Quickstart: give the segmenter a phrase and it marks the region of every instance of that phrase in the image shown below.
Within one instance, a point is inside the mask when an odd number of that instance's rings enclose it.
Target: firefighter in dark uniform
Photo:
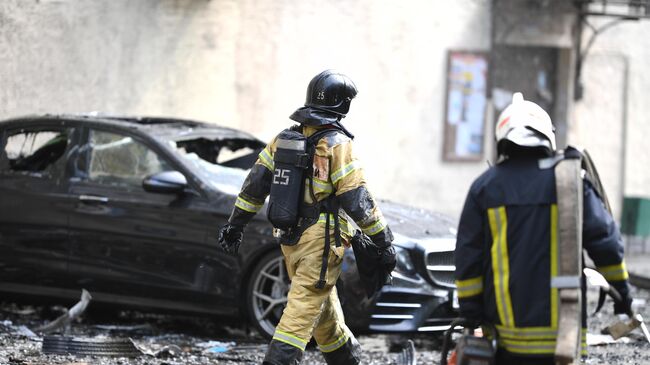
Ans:
[[[381,262],[390,273],[395,266],[395,251],[391,244],[393,237],[378,207],[367,189],[363,173],[352,149],[352,135],[339,123],[347,113],[357,90],[353,82],[344,75],[328,69],[314,77],[308,86],[305,106],[298,109],[289,117],[300,124],[291,128],[307,137],[319,135],[316,139],[309,177],[297,187],[304,185],[300,216],[297,226],[285,230],[280,238],[281,247],[291,282],[287,304],[264,359],[264,364],[299,364],[306,345],[313,336],[328,364],[358,364],[360,360],[360,346],[345,324],[335,285],[341,271],[343,253],[353,232],[347,220],[348,215],[382,250]],[[268,219],[273,223],[271,206],[284,198],[273,195],[272,184],[285,189],[281,184],[288,183],[281,169],[277,169],[281,148],[291,148],[301,144],[281,138],[289,130],[285,130],[270,142],[260,154],[243,185],[227,225],[220,230],[220,243],[225,251],[236,253],[241,242],[244,227],[263,205],[271,191]]]
[[[558,275],[558,217],[555,176],[552,162],[562,157],[556,151],[554,130],[549,115],[536,104],[525,100],[520,93],[516,93],[511,104],[500,115],[496,128],[498,162],[474,181],[467,196],[459,224],[455,256],[456,268],[455,272],[461,316],[478,321],[486,321],[495,325],[499,336],[497,364],[553,364],[558,325],[558,289],[552,287],[551,280]],[[618,228],[587,176],[583,180],[583,247],[595,264],[598,270],[622,295],[623,301],[615,303],[615,313],[631,313],[631,299],[627,282],[628,276],[623,259],[623,247]],[[586,356],[586,322],[583,279],[583,333],[582,354]],[[564,154],[580,152],[569,148]]]

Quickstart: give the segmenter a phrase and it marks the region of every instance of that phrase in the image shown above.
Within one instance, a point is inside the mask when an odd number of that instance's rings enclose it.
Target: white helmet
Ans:
[[[495,132],[497,144],[497,154],[502,156],[504,145],[503,141],[509,141],[519,146],[526,147],[541,147],[547,149],[551,154],[556,150],[556,146],[554,128],[550,117],[540,106],[533,102],[524,100],[522,93],[518,92],[513,94],[512,103],[503,110],[498,119]]]

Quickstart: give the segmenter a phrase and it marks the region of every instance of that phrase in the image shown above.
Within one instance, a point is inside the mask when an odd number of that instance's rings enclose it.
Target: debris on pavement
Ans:
[[[202,342],[195,345],[197,347],[204,348],[203,353],[222,353],[227,352],[237,344],[234,342],[208,341],[206,342]]]
[[[397,358],[397,365],[416,365],[417,359],[415,347],[413,341],[409,339],[405,344],[402,350]]]
[[[235,342],[231,342],[213,341],[209,341],[205,342],[200,342],[194,345],[197,347],[203,348],[218,347],[216,346],[225,347],[231,347],[235,345]]]
[[[152,346],[148,346],[138,342],[131,339],[132,343],[138,351],[145,355],[157,358],[175,357],[180,355],[183,351],[180,346],[172,344],[163,346],[158,348]]]
[[[266,344],[260,344],[254,345],[256,344],[246,345],[236,345],[235,347],[231,348],[231,351],[238,352],[244,352],[255,351],[263,353],[266,353],[267,347],[268,349],[268,344],[264,343]]]
[[[11,320],[5,320],[1,322],[0,321],[0,325],[5,328],[9,330],[8,332],[18,335],[30,338],[34,338],[38,337],[36,334],[24,325],[14,326]]]
[[[113,325],[99,324],[97,325],[93,325],[93,328],[110,332],[114,331],[119,332],[145,331],[148,331],[152,330],[152,326],[149,324],[127,325]]]
[[[204,353],[223,353],[229,351],[229,348],[221,346],[216,346],[214,347],[209,348],[205,350],[204,349]]]
[[[9,306],[5,308],[0,309],[4,312],[12,314],[21,315],[21,316],[34,314],[36,313],[36,309],[30,306],[23,308],[11,307]]]
[[[185,365],[218,364],[231,365],[258,364],[262,362],[268,345],[267,340],[247,328],[245,324],[239,325],[224,318],[217,320],[208,320],[204,317],[172,315],[129,310],[116,312],[107,317],[104,310],[96,317],[87,312],[65,331],[68,335],[80,338],[93,338],[97,336],[131,338],[139,354],[134,357],[120,357],[46,354],[42,352],[41,337],[27,337],[17,329],[21,326],[33,329],[43,325],[50,318],[58,316],[59,311],[50,306],[38,306],[31,303],[20,305],[10,302],[0,303],[0,364],[40,364],[79,365],[83,364],[104,365]],[[588,321],[589,329],[587,337],[589,354],[586,362],[590,365],[631,364],[650,364],[650,350],[639,329],[617,341],[603,335],[593,335],[612,322],[615,316],[609,299],[598,314],[590,316]],[[404,336],[395,334],[363,334],[357,337],[362,346],[362,363],[369,365],[397,365],[403,363]],[[409,334],[414,343],[416,364],[437,364],[440,358],[441,338],[425,333]],[[644,304],[650,301],[650,291],[633,287],[631,293],[634,298],[633,309],[646,317],[650,316],[649,307]],[[307,347],[302,364],[325,365],[324,359],[316,347]],[[588,292],[588,313],[592,313],[598,302],[598,291],[591,288]],[[227,352],[207,352],[206,349],[218,347],[228,348]],[[388,351],[394,347],[394,352]]]
[[[612,344],[619,343],[619,344],[623,343],[624,344],[629,343],[633,340],[627,337],[622,337],[615,340],[611,335],[607,334],[597,334],[587,333],[587,339],[586,337],[587,346],[599,346]]]
[[[51,333],[63,327],[64,327],[76,318],[78,318],[86,309],[92,298],[90,294],[86,289],[82,289],[81,297],[79,302],[72,307],[65,313],[54,320],[42,326],[35,329],[35,331],[41,333],[46,334]]]
[[[46,354],[92,356],[129,357],[137,357],[142,353],[136,348],[131,340],[127,339],[104,337],[97,337],[91,338],[52,335],[43,337],[42,352]]]

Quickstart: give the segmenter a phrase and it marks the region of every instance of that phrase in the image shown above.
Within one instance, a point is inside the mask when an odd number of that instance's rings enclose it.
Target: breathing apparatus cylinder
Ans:
[[[304,192],[306,173],[311,162],[311,155],[308,150],[308,140],[302,133],[288,129],[279,134],[276,144],[276,151],[274,155],[274,172],[271,187],[267,214],[269,220],[275,228],[287,230],[296,226],[298,222],[300,207]]]

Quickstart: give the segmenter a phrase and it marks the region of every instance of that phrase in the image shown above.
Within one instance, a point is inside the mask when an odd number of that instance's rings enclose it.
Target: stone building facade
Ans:
[[[0,4],[0,118],[39,113],[72,113],[94,111],[133,115],[164,115],[202,120],[244,129],[266,140],[291,123],[287,116],[303,103],[306,84],[312,76],[326,68],[337,68],[350,76],[356,82],[360,92],[345,123],[357,136],[355,148],[364,165],[371,189],[376,196],[458,216],[471,181],[487,167],[486,161],[493,159],[493,110],[490,103],[487,110],[484,160],[472,162],[447,162],[442,159],[443,128],[448,50],[492,50],[493,3],[489,0],[430,1],[364,0],[341,1],[243,0],[40,0],[36,1],[4,0]],[[620,194],[650,195],[650,173],[639,167],[650,163],[650,152],[643,148],[643,137],[650,128],[643,113],[645,91],[650,89],[650,78],[642,67],[649,54],[647,33],[650,21],[625,24],[600,37],[584,67],[585,97],[568,110],[566,138],[591,148],[611,196],[616,196],[615,209],[620,210]],[[622,138],[622,88],[627,84],[627,136]]]

